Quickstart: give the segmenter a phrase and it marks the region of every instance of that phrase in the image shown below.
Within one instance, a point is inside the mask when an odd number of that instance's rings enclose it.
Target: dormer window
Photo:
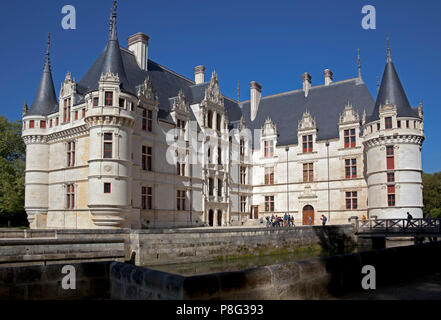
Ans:
[[[213,115],[212,111],[208,111],[208,121],[207,126],[210,128],[214,127],[213,126]]]
[[[385,129],[392,129],[392,117],[386,117],[385,120]]]
[[[354,148],[356,145],[356,137],[355,133],[356,133],[355,129],[346,129],[348,130],[344,130],[344,147],[347,148]]]
[[[240,140],[240,155],[243,156],[244,156],[245,152],[245,141],[242,137]]]
[[[302,137],[303,141],[303,153],[308,153],[313,152],[313,140],[312,135],[306,135]]]
[[[264,142],[264,157],[268,158],[269,157],[273,157],[274,155],[274,141],[272,140],[267,140],[265,141]]]
[[[105,106],[112,106],[113,104],[113,92],[105,92]]]
[[[221,130],[221,116],[218,114],[217,113],[216,120],[216,130],[219,131]]]

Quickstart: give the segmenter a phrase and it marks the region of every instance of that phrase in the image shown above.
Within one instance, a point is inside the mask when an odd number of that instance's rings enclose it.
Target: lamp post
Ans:
[[[326,141],[327,153],[327,163],[328,177],[327,181],[328,185],[328,220],[331,221],[330,216],[330,175],[329,158],[329,148],[330,144],[329,141]]]
[[[285,148],[287,160],[286,159],[287,171],[287,214],[289,214],[289,178],[288,161],[288,156],[289,148],[287,145],[286,148]]]

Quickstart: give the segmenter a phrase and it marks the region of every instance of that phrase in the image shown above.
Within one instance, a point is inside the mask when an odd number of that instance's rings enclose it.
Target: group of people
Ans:
[[[274,214],[270,217],[268,216],[264,219],[266,219],[266,226],[269,227],[295,227],[294,216],[291,215],[287,213],[285,213],[283,217],[279,217],[278,215],[274,215]],[[323,214],[320,218],[321,222],[322,220],[322,225],[325,226],[327,222],[327,217]],[[308,224],[313,226],[313,222],[311,216],[310,215],[308,218]],[[263,223],[263,219],[261,217],[261,223]]]
[[[294,227],[295,225],[294,221],[294,217],[286,213],[283,217],[279,217],[278,215],[274,215],[274,214],[270,217],[266,217],[266,226],[269,227]]]

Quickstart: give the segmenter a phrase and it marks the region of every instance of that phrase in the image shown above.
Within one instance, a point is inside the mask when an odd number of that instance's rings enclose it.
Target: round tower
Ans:
[[[415,218],[423,218],[422,173],[421,150],[424,139],[422,104],[416,108],[411,107],[408,100],[392,61],[388,40],[387,61],[373,114],[363,121],[363,140],[366,163],[366,176],[368,188],[368,213],[370,217],[375,216],[379,219],[392,219],[407,218],[407,211]]]
[[[49,55],[50,43],[50,35],[48,35],[47,48],[45,62],[42,76],[32,105],[29,110],[25,102],[22,111],[22,120],[23,124],[22,137],[26,145],[25,195],[25,209],[27,213],[30,227],[34,229],[39,228],[46,228],[47,224],[48,200],[49,168],[49,146],[47,142],[47,115],[54,112],[58,109],[58,105],[52,78]]]

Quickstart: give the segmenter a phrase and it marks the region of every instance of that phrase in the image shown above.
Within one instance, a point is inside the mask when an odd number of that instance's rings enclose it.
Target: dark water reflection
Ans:
[[[221,261],[211,261],[175,264],[155,265],[154,266],[144,265],[147,268],[180,275],[185,276],[189,276],[207,274],[221,272],[235,271],[276,264],[287,262],[291,262],[330,256],[337,254],[336,252],[330,252],[310,247],[306,247],[297,251],[299,252],[265,256],[257,256],[235,259],[229,259]],[[387,241],[386,246],[390,247],[412,245],[414,242],[406,241]],[[346,248],[344,253],[347,253],[370,250],[366,247],[355,247],[351,248]]]

